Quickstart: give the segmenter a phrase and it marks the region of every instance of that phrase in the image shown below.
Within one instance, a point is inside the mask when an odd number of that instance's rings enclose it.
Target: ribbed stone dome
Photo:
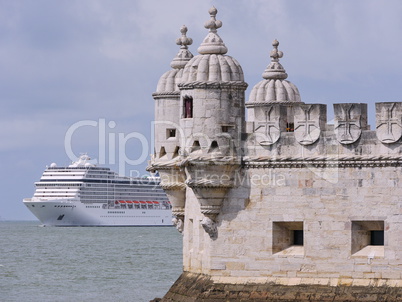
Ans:
[[[252,105],[252,103],[301,103],[301,98],[298,89],[294,84],[286,80],[287,76],[284,67],[279,63],[279,59],[283,56],[282,52],[278,50],[279,43],[276,39],[273,43],[274,49],[270,52],[271,62],[262,75],[264,79],[255,85],[251,91],[249,98],[249,102],[245,105]]]
[[[217,54],[205,54],[203,55],[198,55],[188,62],[185,67],[183,73],[182,78],[182,82],[185,83],[196,81],[206,81],[221,82],[240,81],[244,81],[244,75],[241,67],[239,63],[235,59],[230,56]]]
[[[181,82],[182,75],[183,73],[183,69],[173,69],[164,73],[159,80],[157,86],[156,93],[158,93],[179,92],[179,89],[177,85]]]
[[[166,72],[162,75],[158,82],[156,92],[157,94],[170,93],[174,92],[179,93],[179,89],[177,85],[181,82],[181,78],[183,73],[183,69],[188,62],[193,58],[193,54],[188,50],[188,45],[192,45],[192,39],[186,36],[187,31],[187,27],[183,25],[181,29],[182,36],[176,40],[176,44],[181,46],[178,53],[172,61],[170,65],[173,69]]]
[[[203,82],[221,82],[244,81],[244,75],[241,66],[235,59],[230,56],[225,55],[228,50],[220,36],[218,34],[216,30],[222,26],[222,22],[216,19],[217,10],[213,6],[209,11],[211,19],[207,21],[204,25],[205,28],[209,29],[209,33],[205,38],[198,49],[199,55],[196,56],[186,64],[182,77],[182,82],[183,84],[196,81]]]
[[[263,80],[256,84],[252,89],[249,98],[249,103],[273,102],[276,103],[290,103],[301,102],[301,98],[298,90],[296,86],[292,83],[286,80],[268,79],[270,80]]]

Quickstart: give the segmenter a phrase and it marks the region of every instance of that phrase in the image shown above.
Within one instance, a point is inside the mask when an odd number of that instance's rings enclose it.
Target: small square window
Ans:
[[[351,255],[362,256],[369,255],[374,247],[384,247],[384,221],[377,221],[373,220],[371,221],[352,221],[351,237],[351,244],[352,242],[351,251]]]
[[[302,221],[279,221],[277,222],[273,222],[272,237],[272,252],[275,254],[298,255],[304,255],[304,229]]]
[[[168,129],[166,130],[167,132],[167,136],[166,134],[167,138],[177,137],[176,136],[176,129]]]

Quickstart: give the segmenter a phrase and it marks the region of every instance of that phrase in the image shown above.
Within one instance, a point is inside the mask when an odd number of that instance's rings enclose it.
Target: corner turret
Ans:
[[[189,61],[186,65],[183,72],[182,81],[179,85],[181,102],[180,126],[184,134],[180,143],[184,158],[182,165],[185,169],[187,178],[186,183],[199,202],[199,210],[204,216],[201,223],[212,239],[216,237],[216,218],[220,211],[222,203],[228,191],[234,184],[233,180],[235,171],[239,168],[242,154],[241,135],[245,130],[245,118],[244,93],[247,87],[240,64],[232,56],[225,55],[228,51],[223,41],[216,30],[222,26],[222,22],[216,19],[217,10],[213,6],[209,11],[211,19],[205,23],[205,28],[210,29],[208,34],[198,49],[199,54]]]
[[[251,91],[247,105],[248,110],[248,120],[255,123],[253,127],[260,144],[266,146],[274,144],[279,138],[281,131],[293,132],[295,127],[294,124],[294,105],[303,104],[297,87],[292,83],[286,80],[288,75],[283,67],[278,60],[283,57],[283,52],[278,50],[279,42],[275,39],[272,44],[274,47],[270,54],[271,62],[262,74],[263,80],[256,84]],[[279,119],[273,119],[274,114]]]
[[[181,233],[184,219],[185,195],[185,175],[183,170],[179,168],[178,164],[181,160],[180,156],[179,137],[181,134],[179,123],[180,117],[180,93],[178,85],[181,81],[182,76],[185,65],[193,57],[192,53],[188,50],[188,45],[192,45],[192,39],[186,36],[187,31],[187,27],[183,25],[180,30],[181,36],[176,40],[176,44],[180,46],[180,50],[170,64],[172,69],[163,74],[158,83],[157,90],[153,95],[155,102],[155,123],[154,127],[155,141],[155,148],[153,157],[151,163],[150,170],[158,170],[161,177],[161,186],[165,191],[172,205],[172,210],[175,217],[173,221]]]

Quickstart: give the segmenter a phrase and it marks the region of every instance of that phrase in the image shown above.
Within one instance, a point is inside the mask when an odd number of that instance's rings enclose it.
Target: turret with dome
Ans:
[[[303,104],[298,89],[294,84],[287,80],[288,75],[282,65],[280,64],[279,59],[283,57],[283,52],[278,50],[279,42],[275,39],[272,44],[274,47],[270,54],[271,62],[262,74],[263,80],[258,83],[252,88],[246,108],[248,108],[248,120],[258,122],[265,121],[267,118],[268,110],[274,105],[281,105],[284,107],[276,106],[275,110],[280,110],[279,116],[281,120],[280,127],[277,131],[286,131],[290,132],[294,130],[294,113],[293,106]],[[271,144],[266,139],[264,143]],[[274,143],[276,140],[272,140]]]

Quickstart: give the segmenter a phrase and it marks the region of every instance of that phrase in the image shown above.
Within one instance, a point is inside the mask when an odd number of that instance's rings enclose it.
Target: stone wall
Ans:
[[[185,270],[219,276],[233,277],[232,282],[236,283],[253,278],[273,278],[288,277],[299,283],[306,278],[327,280],[346,279],[402,279],[402,249],[402,221],[400,217],[400,198],[402,191],[399,181],[401,177],[401,168],[391,165],[387,167],[332,167],[331,179],[323,179],[321,175],[328,173],[327,168],[307,167],[265,168],[250,167],[243,175],[238,175],[245,184],[230,191],[222,206],[221,213],[216,219],[218,232],[216,240],[211,240],[199,224],[202,219],[197,199],[189,192],[187,193],[186,214],[184,241],[184,264]],[[383,246],[371,246],[367,243],[353,248],[353,241],[364,241],[362,232],[353,231],[353,227],[362,226],[367,230],[383,230],[385,237]],[[303,230],[304,242],[302,246],[292,246],[290,231]]]

